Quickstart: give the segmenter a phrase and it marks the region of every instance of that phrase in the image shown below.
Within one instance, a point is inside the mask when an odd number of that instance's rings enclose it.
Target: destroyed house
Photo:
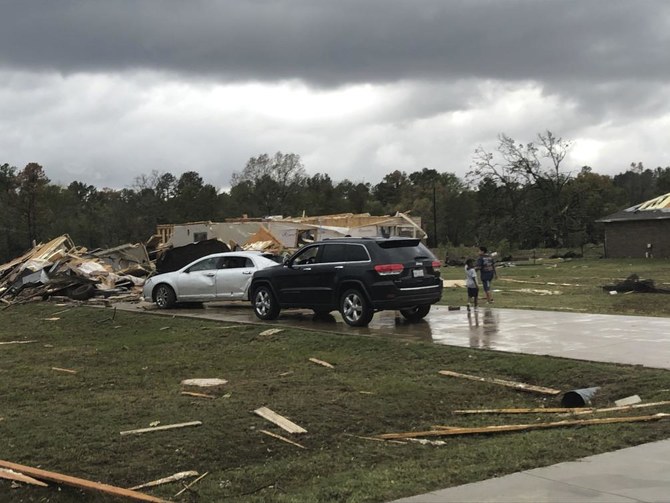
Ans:
[[[391,216],[374,216],[367,214],[342,214],[294,218],[272,217],[260,219],[230,219],[225,222],[214,222],[204,221],[158,226],[157,232],[164,244],[176,247],[210,239],[219,239],[232,248],[237,246],[247,249],[270,250],[275,251],[296,249],[305,244],[317,240],[349,236],[355,237],[394,236],[401,236],[425,239],[427,235],[421,227],[421,219],[404,213],[399,212]]]
[[[622,258],[627,257],[636,258],[670,258],[670,193],[669,193],[601,218],[597,221],[604,224],[605,238],[604,249],[606,258]]]

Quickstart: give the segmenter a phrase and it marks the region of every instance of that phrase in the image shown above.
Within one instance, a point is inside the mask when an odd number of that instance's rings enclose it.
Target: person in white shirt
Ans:
[[[476,270],[473,259],[467,259],[465,267],[466,280],[466,284],[468,299],[468,304],[467,308],[469,312],[472,304],[475,309],[478,305],[478,297],[479,287],[478,287]]]

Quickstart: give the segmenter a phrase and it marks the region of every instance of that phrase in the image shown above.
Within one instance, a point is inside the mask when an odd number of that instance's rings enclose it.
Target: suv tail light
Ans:
[[[404,266],[401,264],[396,263],[394,264],[384,264],[376,265],[374,268],[377,273],[382,276],[391,275],[398,275],[403,272]]]
[[[432,261],[432,264],[431,264],[434,269],[439,269],[441,266],[441,262],[438,260],[434,261]]]

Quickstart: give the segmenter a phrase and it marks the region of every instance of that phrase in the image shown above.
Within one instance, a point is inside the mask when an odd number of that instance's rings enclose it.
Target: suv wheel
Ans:
[[[429,312],[431,307],[430,303],[425,305],[420,305],[405,309],[400,309],[400,313],[410,322],[415,322],[419,321],[425,317]]]
[[[174,290],[169,286],[165,284],[161,284],[156,287],[155,294],[155,302],[160,309],[166,309],[174,307],[176,303],[176,296]]]
[[[263,285],[254,290],[253,299],[253,305],[254,311],[257,317],[263,320],[272,320],[278,317],[280,309],[278,304],[272,292],[268,286]]]
[[[356,289],[348,289],[342,296],[340,300],[340,312],[345,322],[351,326],[367,326],[372,319],[374,313],[366,298],[362,295],[360,291]]]

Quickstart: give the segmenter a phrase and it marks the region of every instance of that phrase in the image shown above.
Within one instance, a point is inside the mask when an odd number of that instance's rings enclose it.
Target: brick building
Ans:
[[[670,258],[670,193],[604,217],[597,221],[604,224],[605,236],[605,258],[621,258],[625,257],[640,258],[648,257],[663,258]]]

